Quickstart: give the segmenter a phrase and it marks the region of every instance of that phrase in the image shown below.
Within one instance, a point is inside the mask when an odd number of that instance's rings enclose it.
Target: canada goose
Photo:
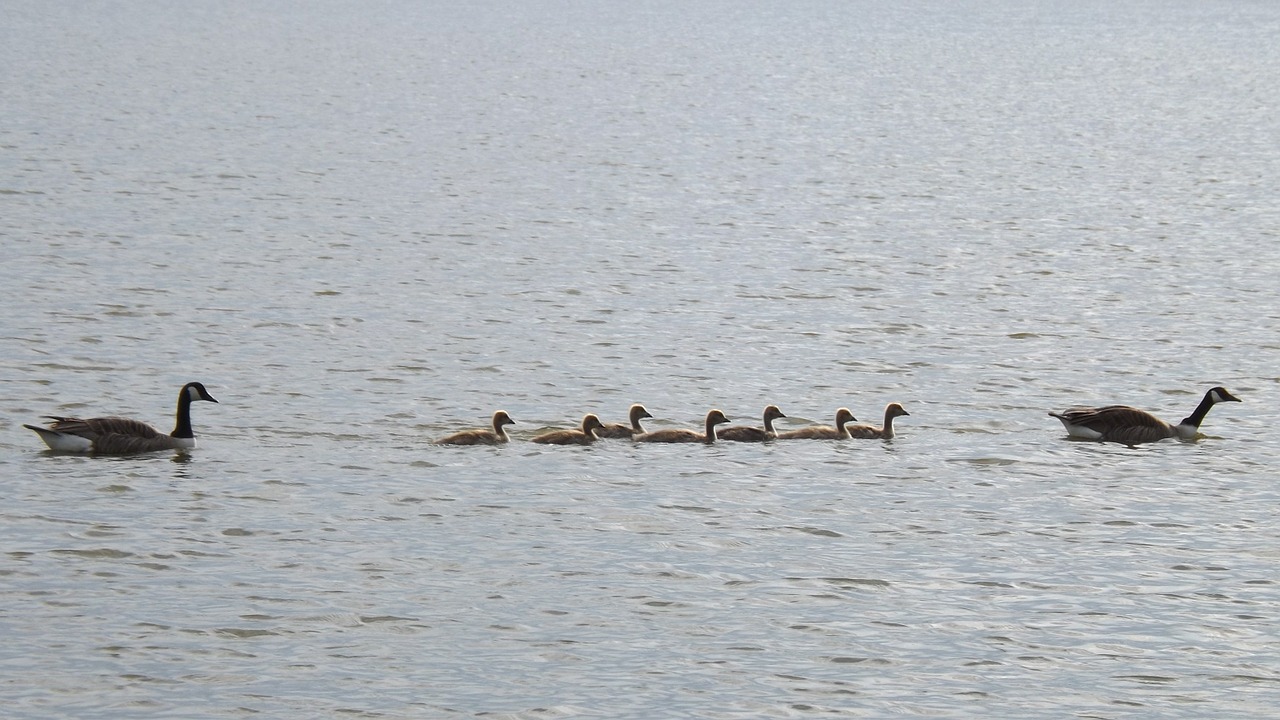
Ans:
[[[1212,406],[1219,402],[1241,402],[1223,387],[1217,386],[1208,390],[1194,412],[1176,425],[1170,424],[1145,411],[1122,405],[1115,405],[1092,408],[1074,407],[1060,413],[1048,412],[1062,422],[1070,437],[1093,440],[1119,442],[1130,446],[1169,438],[1192,439],[1198,435],[1199,427]]]
[[[178,396],[175,430],[167,436],[144,422],[120,417],[105,417],[85,419],[55,416],[45,416],[51,420],[47,429],[29,424],[23,426],[36,432],[52,451],[118,455],[173,449],[187,449],[196,447],[190,416],[190,406],[193,401],[217,402],[200,382],[190,382],[183,387]]]
[[[708,412],[705,422],[705,433],[700,433],[687,429],[664,429],[645,433],[632,437],[637,442],[687,443],[697,442],[713,443],[717,437],[715,426],[728,422],[728,418],[718,409],[714,409]]]
[[[849,425],[845,426],[850,438],[871,439],[890,439],[894,437],[892,423],[894,418],[902,416],[910,416],[900,403],[891,403],[886,406],[884,417],[884,423],[882,427],[866,424]]]
[[[763,428],[751,426],[733,426],[717,430],[717,439],[724,441],[751,442],[763,442],[776,438],[777,434],[773,426],[773,420],[786,417],[777,405],[768,405],[763,412]]]
[[[531,438],[531,443],[567,445],[573,444],[584,445],[594,442],[597,438],[597,431],[602,425],[600,419],[595,414],[588,414],[583,417],[580,429],[570,430],[555,430]]]
[[[640,404],[632,404],[629,410],[630,426],[617,423],[604,424],[596,433],[598,438],[631,438],[644,432],[640,423],[641,419],[654,417]]]
[[[835,426],[817,425],[784,432],[776,434],[779,439],[848,439],[850,435],[846,423],[858,421],[847,408],[838,408],[835,417]]]
[[[493,445],[509,442],[509,437],[505,431],[503,426],[515,424],[507,412],[499,410],[492,415],[492,429],[486,428],[471,429],[458,432],[434,441],[438,444],[453,445]]]

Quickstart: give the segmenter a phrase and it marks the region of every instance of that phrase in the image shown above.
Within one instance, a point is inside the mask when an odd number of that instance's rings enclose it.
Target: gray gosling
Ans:
[[[641,434],[633,437],[636,442],[683,443],[714,443],[717,437],[715,426],[729,422],[727,418],[719,409],[714,409],[707,413],[705,424],[705,433],[700,433],[687,429],[662,429]]]
[[[775,439],[778,435],[773,426],[774,419],[786,417],[777,405],[768,405],[763,412],[763,428],[751,426],[732,426],[717,430],[717,439],[724,441],[749,442],[763,442]]]
[[[778,433],[777,438],[782,439],[849,439],[850,435],[846,425],[851,422],[856,422],[856,419],[848,408],[839,408],[835,415],[835,426],[817,425]]]
[[[630,425],[615,423],[604,424],[597,432],[597,437],[601,438],[622,439],[629,439],[644,432],[640,422],[641,419],[654,417],[640,404],[632,404],[629,410]]]
[[[492,415],[492,429],[483,428],[460,431],[436,440],[436,444],[453,445],[495,445],[509,442],[509,438],[503,426],[515,424],[506,411],[499,410]]]
[[[595,414],[588,414],[583,417],[580,429],[568,430],[556,430],[541,434],[531,438],[531,442],[542,444],[569,445],[589,445],[597,439],[597,432],[602,426],[600,419]]]
[[[37,433],[51,451],[85,453],[101,455],[121,455],[175,449],[190,449],[196,446],[190,415],[190,406],[193,401],[217,402],[198,381],[185,384],[178,394],[175,429],[168,435],[162,434],[149,424],[133,419],[118,417],[81,418],[54,416],[46,416],[50,421],[47,428],[26,424],[25,427]]]
[[[850,438],[867,439],[890,439],[894,438],[893,422],[894,418],[902,416],[909,416],[908,412],[899,403],[891,403],[886,406],[884,417],[884,423],[881,428],[870,424],[864,424],[846,425],[845,427],[849,434]]]
[[[1099,407],[1074,407],[1060,413],[1049,411],[1049,415],[1061,420],[1070,438],[1116,442],[1131,446],[1171,438],[1190,440],[1199,436],[1199,428],[1211,408],[1218,402],[1242,402],[1223,387],[1217,386],[1207,391],[1193,413],[1174,425],[1164,421],[1148,412],[1124,405],[1114,405]]]

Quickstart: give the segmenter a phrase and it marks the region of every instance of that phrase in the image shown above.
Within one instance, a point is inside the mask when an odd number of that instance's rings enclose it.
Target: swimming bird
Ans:
[[[596,433],[598,438],[624,438],[629,439],[644,432],[640,423],[641,419],[654,417],[640,404],[632,404],[629,410],[630,426],[618,423],[604,424]]]
[[[436,440],[436,444],[455,445],[494,445],[509,442],[509,438],[503,426],[516,424],[506,411],[499,410],[492,415],[492,429],[486,428],[471,429],[458,432]]]
[[[856,421],[856,419],[848,408],[838,408],[835,417],[835,426],[816,425],[783,432],[777,434],[778,439],[847,439],[851,436],[845,424]]]
[[[773,426],[773,420],[786,417],[777,405],[768,405],[763,412],[763,428],[751,426],[731,426],[717,431],[717,439],[724,441],[751,442],[762,442],[775,439],[777,434]]]
[[[869,439],[890,439],[894,437],[894,432],[892,424],[895,417],[910,416],[901,404],[895,402],[887,405],[884,414],[884,423],[881,428],[870,424],[858,424],[845,426],[850,438]]]
[[[1060,413],[1048,412],[1050,416],[1057,418],[1062,422],[1070,437],[1083,439],[1118,442],[1130,446],[1169,438],[1194,439],[1199,433],[1199,427],[1212,406],[1220,402],[1242,402],[1227,390],[1219,385],[1208,390],[1192,414],[1183,419],[1176,425],[1163,421],[1150,413],[1130,406],[1114,405],[1093,408],[1083,407],[1070,408]]]
[[[685,443],[699,442],[706,443],[714,443],[717,436],[715,426],[729,422],[727,417],[719,409],[714,409],[708,412],[705,422],[705,433],[700,433],[687,429],[662,429],[641,434],[633,437],[636,442]]]
[[[190,406],[193,401],[217,402],[198,381],[183,386],[178,395],[175,429],[168,435],[163,434],[148,424],[137,420],[119,417],[80,418],[53,416],[46,416],[50,421],[47,428],[26,424],[25,427],[36,432],[51,450],[106,455],[120,455],[174,449],[190,449],[196,446],[190,416]]]
[[[556,430],[541,434],[531,438],[531,443],[567,445],[573,444],[584,445],[594,442],[597,438],[597,431],[603,425],[596,414],[588,414],[583,417],[580,429],[568,430]]]

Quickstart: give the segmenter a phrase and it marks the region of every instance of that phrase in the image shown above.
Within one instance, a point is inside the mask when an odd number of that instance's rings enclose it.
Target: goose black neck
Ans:
[[[1180,424],[1198,428],[1214,404],[1213,392],[1209,391],[1205,395],[1192,414],[1183,419]]]
[[[176,414],[176,424],[171,436],[177,438],[194,438],[190,415],[191,397],[185,386],[179,395]]]

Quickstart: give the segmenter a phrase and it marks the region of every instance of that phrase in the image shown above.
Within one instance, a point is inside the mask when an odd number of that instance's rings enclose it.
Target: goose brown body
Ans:
[[[847,423],[856,422],[856,419],[848,408],[839,408],[835,416],[835,426],[817,425],[778,433],[777,438],[782,439],[849,439],[850,435],[846,427]]]
[[[194,448],[196,443],[190,418],[190,406],[193,401],[207,401],[217,403],[201,383],[193,382],[186,385],[179,391],[174,430],[169,434],[164,434],[148,424],[137,420],[120,417],[81,418],[57,416],[46,416],[50,421],[47,427],[23,425],[37,433],[51,450],[109,455],[121,455],[165,450]]]
[[[644,433],[633,438],[637,442],[674,443],[714,443],[716,439],[716,425],[727,423],[728,419],[720,410],[714,409],[707,413],[705,421],[705,432],[701,433],[688,429],[665,429]]]
[[[1210,409],[1219,402],[1241,402],[1221,385],[1207,391],[1193,413],[1176,425],[1169,423],[1146,411],[1126,405],[1113,405],[1098,407],[1074,407],[1060,413],[1049,412],[1050,416],[1057,418],[1062,422],[1070,437],[1089,440],[1117,442],[1131,446],[1170,438],[1193,439],[1199,434],[1199,428]]]
[[[604,424],[596,433],[598,438],[629,439],[644,432],[639,420],[653,417],[641,404],[633,404],[629,410],[629,417],[630,425],[615,423]]]
[[[571,445],[585,445],[594,442],[597,438],[597,433],[602,424],[598,416],[591,414],[586,414],[583,419],[579,429],[567,430],[555,430],[533,437],[530,442],[542,444]]]
[[[886,406],[883,425],[878,427],[870,424],[857,424],[845,426],[850,438],[865,439],[890,439],[894,438],[893,421],[895,417],[910,416],[903,406],[898,403],[891,403]]]
[[[772,424],[775,419],[786,417],[777,405],[768,405],[763,412],[763,427],[745,426],[732,426],[717,430],[717,439],[725,441],[748,442],[762,442],[774,439],[778,436]]]
[[[504,428],[507,425],[515,424],[507,412],[499,410],[494,413],[491,420],[491,428],[480,428],[461,431],[436,440],[436,444],[455,445],[494,445],[509,442],[509,437]]]

